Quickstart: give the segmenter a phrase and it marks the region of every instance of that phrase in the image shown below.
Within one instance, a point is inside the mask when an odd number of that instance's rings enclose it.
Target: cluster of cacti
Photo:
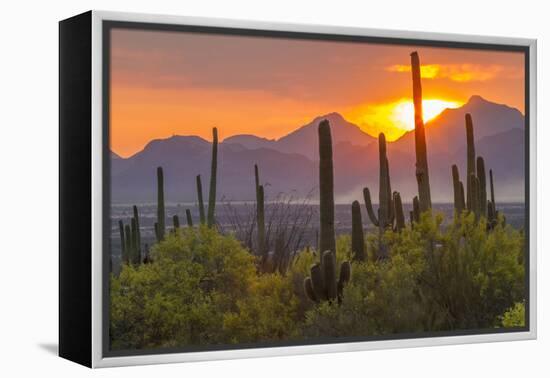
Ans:
[[[216,187],[217,165],[218,136],[217,129],[214,126],[213,131],[212,154],[211,168],[210,183],[209,193],[208,212],[207,223],[208,227],[213,227],[215,224],[215,215],[216,193]]]
[[[423,119],[422,100],[421,74],[419,57],[416,51],[411,54],[411,66],[413,86],[414,117],[415,119],[415,141],[416,163],[416,176],[418,187],[420,212],[424,212],[431,209],[431,198],[426,144],[424,123]]]
[[[321,262],[313,265],[310,270],[310,277],[306,277],[304,281],[304,291],[309,299],[316,302],[327,300],[332,303],[337,299],[339,304],[342,300],[344,286],[351,280],[351,264],[347,261],[341,263],[339,278],[337,277],[336,264],[336,258],[333,252],[329,251],[325,251],[322,255]]]
[[[466,114],[465,118],[467,150],[467,160],[466,197],[464,191],[464,186],[459,177],[459,171],[457,165],[452,165],[452,172],[455,214],[460,214],[465,210],[475,214],[476,219],[483,217],[488,220],[488,225],[491,229],[497,220],[497,213],[494,201],[494,191],[492,173],[490,169],[490,181],[491,199],[487,200],[487,190],[485,160],[480,156],[476,157],[474,135],[474,130],[472,118],[470,114]]]
[[[264,261],[264,263],[267,258],[266,238],[265,221],[264,194],[264,186],[260,184],[259,173],[259,169],[256,163],[254,167],[255,181],[256,203],[256,213],[257,235],[257,252],[258,256],[261,256]]]
[[[130,221],[130,224],[124,225],[123,221],[119,219],[119,231],[121,242],[121,250],[122,262],[128,264],[139,264],[141,260],[141,238],[139,216],[137,206],[133,205],[133,216]]]
[[[378,258],[387,258],[387,248],[382,242],[382,235],[388,229],[396,231],[401,231],[405,225],[404,216],[401,198],[398,192],[392,192],[391,185],[389,167],[389,162],[387,156],[385,135],[380,132],[379,139],[379,164],[380,168],[379,179],[379,201],[378,216],[374,213],[369,187],[363,188],[363,195],[368,216],[373,224],[379,229],[379,245]]]
[[[312,300],[318,302],[325,299],[332,303],[336,299],[341,302],[344,285],[351,279],[351,264],[347,261],[342,263],[338,279],[336,272],[336,248],[334,222],[334,186],[331,130],[328,120],[322,120],[318,126],[319,146],[319,181],[320,217],[319,250],[322,251],[320,263],[313,264],[310,271],[311,275],[304,280],[304,289],[307,296]]]

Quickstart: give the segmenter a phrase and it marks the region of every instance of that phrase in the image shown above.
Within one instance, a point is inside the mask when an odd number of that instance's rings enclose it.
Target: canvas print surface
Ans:
[[[516,331],[526,329],[527,280],[526,139],[526,56],[524,51],[474,46],[433,46],[389,40],[342,40],[293,35],[229,34],[213,30],[163,30],[118,26],[107,30],[109,177],[106,181],[110,198],[107,258],[110,262],[107,298],[108,350],[113,353],[146,353],[157,351],[192,351]]]

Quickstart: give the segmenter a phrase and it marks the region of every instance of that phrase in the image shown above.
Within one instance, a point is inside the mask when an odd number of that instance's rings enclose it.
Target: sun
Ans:
[[[408,100],[400,100],[394,104],[389,115],[390,121],[394,123],[397,126],[405,130],[413,130],[415,126],[414,123],[414,106],[412,101]],[[424,122],[427,122],[435,118],[447,108],[456,108],[462,105],[460,102],[438,99],[426,99],[422,101]]]

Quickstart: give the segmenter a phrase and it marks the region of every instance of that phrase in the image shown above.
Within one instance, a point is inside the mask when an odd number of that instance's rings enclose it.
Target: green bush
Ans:
[[[195,229],[180,229],[178,235],[168,234],[165,240],[153,247],[151,254],[154,262],[136,267],[125,265],[119,276],[111,278],[111,340],[113,349],[136,349],[219,343],[224,341],[223,329],[224,313],[238,310],[237,302],[243,298],[247,297],[251,287],[257,279],[253,257],[232,236],[222,236],[215,231],[206,227]]]

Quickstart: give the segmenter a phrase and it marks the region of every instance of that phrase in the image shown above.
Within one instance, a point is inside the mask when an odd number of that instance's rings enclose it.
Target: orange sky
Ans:
[[[392,141],[413,124],[407,102],[411,96],[410,52],[417,50],[421,58],[424,100],[432,99],[433,111],[445,106],[457,106],[466,102],[471,95],[479,95],[491,101],[506,104],[524,111],[524,59],[521,53],[358,43],[213,35],[193,33],[146,31],[114,29],[112,33],[111,88],[111,150],[125,157],[138,152],[152,139],[169,137],[173,135],[197,135],[210,140],[212,126],[217,126],[221,139],[237,134],[252,134],[269,138],[279,138],[323,113],[338,112],[374,136],[383,130]]]

